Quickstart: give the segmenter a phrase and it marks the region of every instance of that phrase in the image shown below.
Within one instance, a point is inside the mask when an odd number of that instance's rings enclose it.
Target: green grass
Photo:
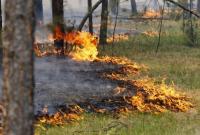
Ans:
[[[107,46],[105,50],[101,48],[101,55],[122,56],[127,57],[138,63],[147,65],[151,69],[145,73],[146,75],[157,78],[166,78],[168,82],[173,82],[181,88],[192,90],[200,88],[200,48],[194,48],[187,46],[187,42],[184,35],[180,33],[170,33],[170,35],[163,36],[161,39],[161,43],[157,54],[156,51],[158,37],[137,36],[133,37],[128,41],[118,43],[113,45]]]
[[[165,78],[168,83],[174,82],[174,84],[184,92],[188,93],[188,95],[192,96],[193,103],[195,104],[195,108],[190,111],[186,113],[175,113],[169,112],[161,114],[150,114],[134,112],[126,116],[122,116],[117,118],[110,115],[104,115],[89,113],[84,113],[84,118],[85,119],[73,124],[68,124],[62,127],[58,126],[54,126],[40,125],[40,127],[37,126],[35,130],[35,135],[104,135],[200,135],[200,47],[193,48],[188,46],[187,37],[179,31],[174,30],[170,30],[170,32],[162,36],[161,43],[157,55],[155,52],[157,44],[157,37],[149,37],[142,35],[135,36],[131,37],[129,41],[121,42],[114,44],[114,46],[108,45],[103,50],[101,46],[99,55],[122,56],[128,57],[130,59],[139,63],[147,65],[150,69],[148,71],[143,73],[143,75],[147,75],[159,79]]]
[[[36,135],[38,134],[43,135],[73,135],[71,134],[78,135],[162,135],[194,135],[200,133],[200,129],[199,125],[200,125],[199,117],[194,115],[193,112],[191,113],[186,114],[180,113],[176,114],[170,113],[161,114],[157,115],[153,114],[145,114],[139,113],[131,114],[128,116],[124,116],[117,119],[110,116],[93,114],[86,114],[85,116],[85,120],[79,122],[74,124],[67,125],[62,127],[58,126],[50,127],[52,126],[47,126],[42,129],[43,128],[37,128],[36,131]]]

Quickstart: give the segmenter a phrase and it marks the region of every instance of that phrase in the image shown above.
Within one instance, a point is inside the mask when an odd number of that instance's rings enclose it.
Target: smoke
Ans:
[[[81,62],[77,62],[73,61],[69,58],[46,57],[41,58],[36,58],[35,67],[35,80],[36,84],[35,93],[35,113],[42,110],[46,106],[51,110],[55,109],[55,106],[65,104],[72,104],[93,97],[103,97],[108,96],[117,85],[109,80],[104,80],[99,77],[98,73],[106,69],[108,70],[110,69],[117,68],[110,65],[99,65],[99,63]]]
[[[37,25],[35,31],[35,42],[40,43],[49,43],[50,42],[49,37],[49,35],[52,35],[52,30],[51,32],[50,28],[47,27],[42,25],[41,26]],[[53,44],[53,41],[52,42]]]

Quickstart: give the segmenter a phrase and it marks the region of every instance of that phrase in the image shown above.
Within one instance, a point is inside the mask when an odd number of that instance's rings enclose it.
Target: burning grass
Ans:
[[[174,87],[172,86],[167,86],[163,80],[161,84],[156,84],[154,80],[147,78],[148,79],[137,80],[131,83],[136,87],[136,95],[131,97],[129,100],[134,107],[141,112],[164,112],[168,111],[179,112],[185,112],[189,110],[189,109],[193,107],[192,103],[188,100],[190,100],[187,95],[176,91]]]
[[[34,50],[36,55],[40,57],[44,56],[53,55],[60,55],[60,49],[57,49],[52,41],[61,40],[65,41],[64,42],[63,48],[62,48],[64,52],[64,55],[70,57],[75,60],[78,61],[92,61],[96,58],[98,54],[97,47],[97,38],[89,33],[87,32],[82,32],[74,31],[67,33],[66,34],[62,33],[60,29],[56,27],[55,32],[55,33],[52,37],[50,34],[49,39],[49,43],[47,43],[47,45],[43,45],[45,44],[41,43],[36,42],[34,46]],[[48,44],[48,47],[44,48],[47,46]]]
[[[143,34],[150,37],[157,37],[159,35],[158,32],[154,31],[146,31],[141,34]]]
[[[157,83],[154,79],[150,78],[134,79],[129,79],[129,76],[139,74],[144,67],[125,58],[111,57],[101,57],[92,62],[98,62],[102,64],[107,63],[114,65],[121,65],[117,70],[108,71],[104,71],[98,74],[103,79],[108,79],[118,84],[118,86],[113,91],[113,96],[109,97],[101,98],[91,98],[84,102],[77,103],[77,105],[71,106],[64,109],[59,107],[58,112],[53,115],[49,116],[48,114],[40,116],[39,121],[43,123],[57,125],[61,125],[67,122],[71,122],[83,119],[81,114],[84,112],[93,112],[97,113],[118,114],[130,112],[134,111],[154,113],[161,113],[169,111],[176,112],[185,112],[192,108],[193,106],[189,99],[187,95],[183,94],[184,93],[177,92],[173,86],[168,86],[162,80],[162,83]]]
[[[51,125],[62,125],[66,123],[68,123],[75,122],[75,121],[83,119],[84,118],[80,115],[85,111],[77,105],[72,105],[67,107],[65,106],[60,106],[58,110],[55,114],[51,115],[48,114],[48,110],[45,111],[44,114],[39,115],[38,114],[37,119],[39,123],[43,123]]]
[[[139,69],[141,68],[137,65],[138,66],[131,66],[131,70],[125,70],[121,71],[119,68],[119,71],[115,71],[111,72],[103,73],[103,77],[109,79],[116,81],[117,81],[120,88],[118,92],[123,90],[123,92],[125,91],[129,94],[124,97],[124,98],[127,102],[127,106],[129,103],[133,108],[131,109],[135,109],[141,112],[153,112],[153,113],[170,111],[177,112],[185,112],[192,108],[193,106],[188,97],[186,94],[182,93],[176,91],[174,86],[167,86],[163,80],[161,84],[157,83],[154,79],[150,78],[144,78],[137,80],[131,80],[127,78],[130,74],[139,73]],[[130,69],[126,66],[124,66],[125,69]],[[130,95],[129,93],[134,93],[134,95]]]
[[[157,18],[161,16],[160,12],[159,11],[155,11],[155,10],[150,9],[146,11],[143,16],[145,18]]]
[[[99,77],[103,79],[108,79],[118,84],[118,87],[113,90],[113,96],[109,97],[101,98],[95,98],[89,99],[85,102],[75,105],[66,107],[58,107],[58,112],[52,115],[45,113],[38,117],[39,122],[44,123],[56,125],[61,125],[67,122],[70,122],[83,119],[81,114],[85,111],[89,111],[99,113],[111,113],[118,114],[126,112],[134,111],[136,110],[140,112],[160,113],[169,111],[178,112],[185,112],[192,108],[193,106],[189,99],[187,95],[176,91],[174,87],[166,85],[163,80],[160,84],[155,82],[154,78],[142,78],[137,80],[133,79],[130,79],[130,76],[134,76],[140,73],[141,70],[146,69],[145,66],[137,64],[126,58],[112,57],[106,56],[98,58],[97,55],[98,54],[97,47],[97,39],[93,36],[86,32],[72,32],[67,34],[59,36],[58,37],[65,40],[64,41],[67,46],[65,49],[65,54],[75,60],[80,61],[90,61],[91,63],[108,64],[119,66],[119,68],[111,70],[106,70],[99,73]],[[45,56],[48,54],[58,54],[54,47],[49,53],[45,48],[43,53],[36,43],[35,49],[35,53],[39,56]],[[70,52],[68,50],[70,45]],[[53,38],[57,39],[56,37]]]
[[[130,37],[126,34],[115,34],[114,36],[114,40],[113,39],[113,36],[108,37],[107,39],[107,43],[112,43],[113,41],[118,42],[121,41],[127,41],[129,38]]]

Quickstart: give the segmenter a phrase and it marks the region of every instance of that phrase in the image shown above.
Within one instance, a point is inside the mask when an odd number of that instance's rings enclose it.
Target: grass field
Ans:
[[[145,113],[133,112],[127,115],[123,115],[117,118],[111,115],[107,115],[90,113],[85,113],[84,120],[78,121],[77,123],[69,124],[61,127],[57,126],[41,125],[36,127],[35,131],[35,135],[199,135],[200,133],[200,47],[191,47],[187,45],[188,43],[185,35],[180,32],[172,31],[161,38],[161,42],[158,53],[155,53],[157,42],[157,37],[152,37],[141,35],[131,37],[128,41],[120,42],[113,45],[107,45],[105,49],[99,48],[100,52],[100,55],[106,55],[123,56],[127,57],[132,60],[145,65],[149,67],[148,71],[143,73],[143,75],[153,77],[159,80],[163,78],[166,78],[167,83],[175,82],[174,83],[177,87],[177,88],[191,96],[194,104],[195,108],[186,113],[177,113],[169,112],[161,114],[151,114]]]

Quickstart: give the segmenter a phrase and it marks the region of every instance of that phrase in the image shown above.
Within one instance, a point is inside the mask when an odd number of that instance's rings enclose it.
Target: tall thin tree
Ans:
[[[63,0],[52,0],[52,9],[53,23],[55,25],[59,25],[64,23],[64,13]]]
[[[199,14],[200,12],[200,0],[197,0],[197,10]]]
[[[116,15],[117,11],[117,10],[119,7],[119,0],[109,0],[109,7],[112,14]]]
[[[137,8],[136,1],[134,0],[130,0],[131,4],[132,14],[137,14]]]
[[[93,33],[93,17],[91,13],[89,16],[88,26],[89,24],[89,31],[92,35]],[[92,8],[92,0],[88,0],[88,12],[91,12]]]
[[[60,27],[59,28],[63,34],[64,32],[64,13],[63,0],[52,0],[52,7],[53,23],[54,27]],[[57,49],[60,53],[58,54],[63,55],[64,55],[64,43],[63,39],[58,39],[60,40],[55,39],[57,40],[54,40],[54,44]],[[56,29],[54,28],[54,35],[56,31],[55,31]]]
[[[34,87],[33,82],[34,82],[33,67],[33,52],[34,30],[34,0],[6,0],[5,7],[5,29],[3,35],[3,48],[4,52],[3,63],[3,98],[4,106],[6,110],[6,115],[4,119],[4,131],[3,131],[5,135],[33,135],[33,121],[34,117],[33,100],[33,91]]]
[[[103,45],[108,43],[107,42],[107,40],[106,42],[107,38],[107,31],[108,17],[108,0],[103,0],[102,3],[101,19],[100,33],[99,38],[99,43]]]
[[[2,52],[3,54],[2,49],[2,11],[1,4],[1,0],[0,1],[0,67],[2,63]]]
[[[43,0],[35,0],[35,17],[38,24],[39,24],[43,23],[43,2],[42,4]]]

